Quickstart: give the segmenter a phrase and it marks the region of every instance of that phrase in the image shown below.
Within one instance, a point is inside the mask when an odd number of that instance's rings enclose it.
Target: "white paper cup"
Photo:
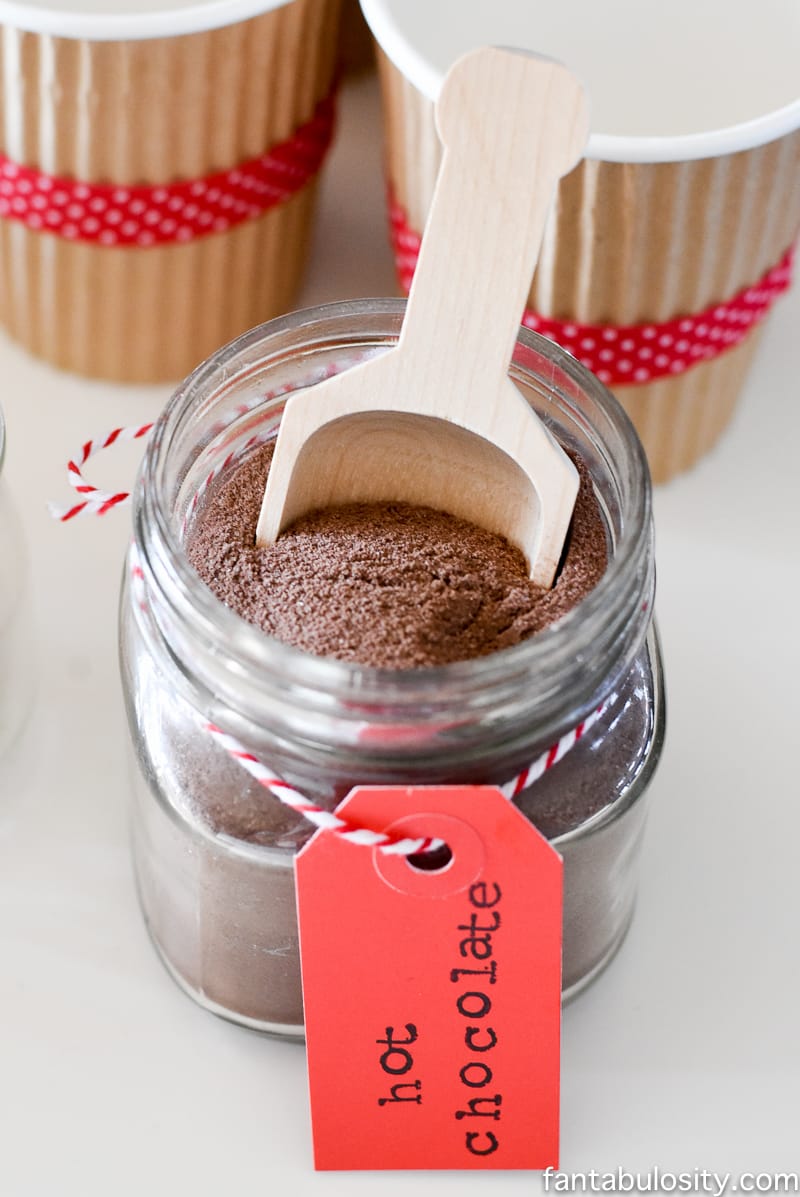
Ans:
[[[401,236],[411,240],[423,229],[441,154],[433,123],[433,105],[446,70],[459,55],[482,44],[521,46],[565,61],[585,82],[593,105],[592,129],[586,159],[560,183],[528,302],[533,313],[568,327],[565,347],[582,357],[581,342],[594,340],[597,330],[655,327],[687,318],[702,330],[701,314],[721,310],[746,289],[761,293],[767,273],[783,261],[800,228],[800,13],[796,0],[676,0],[667,7],[643,0],[559,0],[558,5],[537,0],[436,0],[361,0],[363,11],[381,50],[389,185],[403,223]],[[641,381],[608,380],[638,427],[657,482],[689,466],[713,445],[730,418],[763,322],[734,337],[736,317],[726,313],[721,353],[683,362],[670,336],[670,374],[653,378],[652,354],[627,363]]]
[[[84,234],[93,221],[92,203],[107,207],[134,188],[166,189],[230,173],[268,153],[280,154],[326,122],[335,61],[339,0],[31,0],[24,3],[0,0],[0,145],[6,160],[0,173],[0,291],[0,322],[28,349],[55,364],[85,374],[127,381],[153,381],[182,377],[214,349],[242,331],[291,307],[304,267],[315,195],[317,162],[280,189],[281,201],[265,208],[254,201],[247,220],[223,220],[189,237],[176,219],[181,236],[144,245],[103,243]],[[29,186],[51,206],[32,218],[9,211],[12,185],[18,187],[17,167],[35,172]],[[87,189],[76,221],[52,208],[60,181]],[[131,212],[111,212],[120,228]]]

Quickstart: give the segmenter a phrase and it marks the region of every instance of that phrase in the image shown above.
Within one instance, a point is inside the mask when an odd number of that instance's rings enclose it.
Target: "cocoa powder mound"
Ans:
[[[301,518],[271,546],[255,548],[255,531],[274,445],[268,443],[226,476],[198,510],[186,544],[189,559],[206,585],[229,607],[271,636],[316,655],[372,666],[401,669],[439,665],[480,657],[522,642],[568,612],[597,584],[606,567],[608,550],[605,524],[584,466],[577,460],[581,482],[570,531],[554,587],[546,591],[529,581],[524,556],[503,538],[446,513],[401,503],[359,503],[316,511]]]

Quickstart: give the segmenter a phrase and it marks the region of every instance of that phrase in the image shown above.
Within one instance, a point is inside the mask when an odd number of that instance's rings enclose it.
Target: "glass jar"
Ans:
[[[12,745],[21,728],[29,709],[33,693],[35,676],[33,642],[30,621],[30,604],[28,563],[21,525],[7,489],[3,473],[6,440],[3,413],[0,411],[0,755]]]
[[[253,330],[219,351],[179,387],[153,432],[134,495],[133,582],[127,570],[121,605],[121,669],[135,758],[134,859],[141,903],[153,942],[174,978],[205,1007],[250,1027],[290,1035],[302,1035],[302,1012],[292,857],[313,829],[255,782],[203,726],[211,722],[239,740],[276,774],[317,802],[331,808],[356,784],[503,783],[516,774],[613,694],[605,713],[560,763],[514,799],[564,856],[564,996],[575,994],[603,968],[623,939],[633,911],[638,851],[646,812],[645,792],[660,753],[665,723],[659,648],[651,623],[654,577],[649,476],[641,447],[623,410],[597,380],[558,347],[533,333],[521,330],[510,374],[519,388],[566,446],[581,453],[608,525],[610,561],[598,586],[566,618],[516,647],[483,658],[430,669],[390,671],[316,657],[270,638],[228,609],[202,583],[187,560],[183,543],[199,494],[254,442],[276,435],[285,395],[396,344],[404,309],[401,300],[368,300],[296,313]]]

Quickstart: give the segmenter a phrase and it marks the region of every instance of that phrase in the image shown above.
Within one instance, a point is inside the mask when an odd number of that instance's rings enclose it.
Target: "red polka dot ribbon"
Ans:
[[[225,231],[280,204],[302,188],[318,171],[332,139],[334,112],[332,96],[320,102],[310,120],[298,128],[288,140],[275,145],[264,154],[228,170],[199,178],[158,185],[117,186],[55,177],[0,156],[0,216],[23,223],[30,229],[54,233],[66,239],[112,247],[139,247],[188,242],[205,235]]]
[[[646,383],[657,379],[681,374],[696,364],[713,358],[741,342],[753,326],[766,315],[775,299],[789,287],[791,282],[794,247],[790,247],[780,262],[765,273],[759,281],[743,289],[731,299],[713,306],[698,314],[687,314],[665,322],[623,326],[589,324],[551,319],[527,309],[521,323],[564,347],[604,383],[612,385]],[[390,200],[391,235],[400,286],[409,291],[421,242],[420,236],[409,227],[404,209],[395,201]]]

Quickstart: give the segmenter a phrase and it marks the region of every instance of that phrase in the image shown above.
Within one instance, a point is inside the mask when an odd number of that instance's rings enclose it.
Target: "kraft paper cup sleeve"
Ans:
[[[548,225],[528,303],[536,314],[567,322],[619,326],[656,323],[698,313],[729,300],[780,262],[800,229],[800,130],[794,129],[762,145],[720,155],[675,162],[611,162],[589,157],[561,181]],[[760,337],[763,321],[752,328],[741,343],[672,377],[631,385],[611,385],[631,416],[644,443],[655,481],[663,481],[693,464],[714,445],[730,420]],[[416,234],[423,230],[441,154],[433,123],[433,104],[382,51],[378,56],[384,105],[386,164],[389,190]]]
[[[11,160],[55,176],[91,183],[160,185],[231,169],[293,136],[332,89],[339,0],[291,0],[247,20],[178,36],[93,40],[0,26],[3,151]],[[216,348],[247,328],[290,308],[304,268],[317,181],[313,177],[285,201],[223,232],[144,248],[105,246],[28,228],[19,221],[0,219],[0,320],[15,339],[51,363],[85,374],[133,382],[179,379]]]

